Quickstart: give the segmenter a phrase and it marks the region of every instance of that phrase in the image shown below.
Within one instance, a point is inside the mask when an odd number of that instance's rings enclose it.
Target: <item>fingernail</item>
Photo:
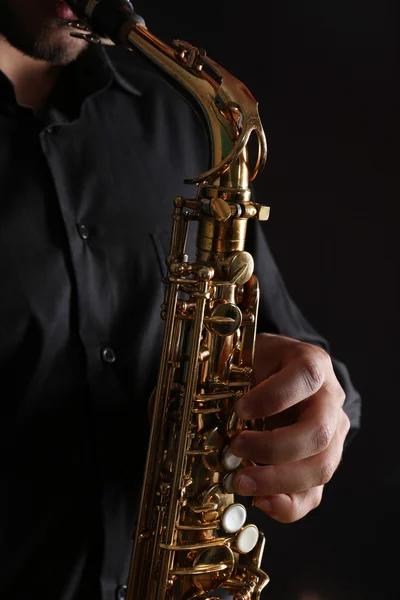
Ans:
[[[239,475],[235,480],[235,488],[237,489],[237,493],[245,495],[251,495],[255,494],[257,487],[256,483],[254,479],[246,475]]]

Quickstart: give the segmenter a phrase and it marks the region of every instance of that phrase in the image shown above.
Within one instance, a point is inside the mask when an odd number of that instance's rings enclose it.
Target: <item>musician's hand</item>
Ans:
[[[256,506],[277,520],[284,522],[292,522],[301,518],[320,504],[324,485],[330,480],[341,460],[344,441],[350,426],[349,420],[342,408],[345,397],[344,391],[336,378],[329,355],[319,347],[278,335],[262,334],[257,337],[254,368],[255,386],[236,403],[235,410],[238,416],[244,419],[265,418],[267,431],[244,431],[232,441],[231,448],[234,454],[254,462],[257,466],[244,467],[235,476],[233,482],[234,492],[244,496],[254,496]]]

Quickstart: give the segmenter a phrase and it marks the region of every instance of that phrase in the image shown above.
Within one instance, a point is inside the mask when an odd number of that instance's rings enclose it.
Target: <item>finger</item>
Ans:
[[[324,486],[321,485],[306,491],[290,494],[273,495],[264,497],[256,497],[254,504],[261,510],[273,518],[283,523],[291,523],[297,521],[305,516],[320,505],[322,498]]]
[[[323,353],[314,355],[311,353],[307,356],[292,360],[280,370],[254,387],[236,402],[235,411],[239,418],[246,420],[265,417],[281,412],[313,395],[321,388],[325,381],[327,371],[325,363],[327,359]]]
[[[339,419],[342,411],[338,409],[336,402],[330,398],[324,388],[304,402],[296,423],[269,431],[244,431],[233,439],[230,446],[233,454],[263,464],[279,464],[301,460],[320,453],[327,449],[331,442],[338,426]]]
[[[329,447],[319,454],[299,461],[277,465],[249,467],[244,468],[235,475],[233,481],[233,488],[236,493],[245,496],[268,496],[272,494],[287,494],[301,492],[328,483],[339,465],[343,450],[343,444],[348,426],[348,419],[344,415]]]

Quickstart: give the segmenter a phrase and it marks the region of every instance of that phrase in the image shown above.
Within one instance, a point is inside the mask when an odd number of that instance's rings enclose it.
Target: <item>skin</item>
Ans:
[[[56,0],[0,0],[0,68],[14,84],[17,98],[20,103],[31,107],[38,113],[45,107],[47,99],[57,80],[61,68],[76,59],[87,47],[86,41],[70,37],[70,28],[58,20],[56,12]]]
[[[255,504],[272,517],[283,522],[297,521],[320,504],[324,486],[332,477],[340,462],[345,439],[349,429],[349,421],[343,410],[345,395],[335,376],[329,355],[320,348],[282,336],[263,334],[257,337],[255,360],[255,387],[236,403],[236,412],[242,419],[266,418],[266,432],[245,431],[232,440],[231,448],[236,455],[244,458],[246,465],[257,463],[257,466],[246,466],[235,476],[233,485],[237,494],[255,496]],[[54,0],[0,0],[0,69],[13,81],[19,102],[32,107],[38,115],[43,108],[63,66],[76,59],[86,47],[86,42],[70,37],[68,28],[57,20]]]
[[[266,431],[244,431],[231,442],[231,449],[234,454],[244,458],[246,466],[235,475],[233,485],[235,492],[245,496],[254,496],[256,506],[280,522],[293,522],[303,517],[320,504],[324,486],[331,479],[341,460],[344,442],[350,427],[349,419],[343,410],[345,394],[334,373],[330,356],[321,348],[286,337],[269,334],[262,334],[257,337],[254,370],[255,386],[236,403],[235,410],[239,417],[245,419],[265,418]]]

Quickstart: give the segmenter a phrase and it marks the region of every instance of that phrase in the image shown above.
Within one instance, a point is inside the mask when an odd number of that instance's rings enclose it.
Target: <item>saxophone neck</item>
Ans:
[[[126,35],[125,44],[129,47],[135,48],[155,65],[162,70],[164,76],[187,101],[203,120],[210,144],[211,167],[208,171],[186,181],[188,183],[218,185],[227,188],[247,189],[249,181],[253,180],[264,167],[267,155],[266,139],[259,115],[257,102],[244,84],[207,56],[205,50],[194,46],[182,40],[175,40],[171,46],[158,39],[142,23],[132,23]],[[250,136],[254,132],[258,140],[258,155],[254,170],[250,174],[248,166],[247,146]]]
[[[127,32],[125,46],[136,49],[162,70],[163,75],[198,114],[203,119],[209,142],[211,165],[208,171],[185,181],[197,185],[196,201],[187,201],[186,206],[195,210],[199,219],[197,246],[197,258],[200,263],[220,261],[233,253],[244,252],[248,218],[267,220],[270,209],[252,203],[249,183],[265,165],[267,153],[266,140],[258,112],[258,104],[245,85],[208,57],[205,51],[178,39],[170,46],[161,41],[146,29],[143,24],[133,23]],[[256,135],[258,142],[258,155],[254,170],[250,173],[247,144],[252,133]]]
[[[158,68],[163,76],[199,115],[203,122],[209,140],[210,154],[210,167],[208,171],[185,181],[194,184],[206,183],[229,188],[247,189],[249,181],[253,180],[265,165],[267,154],[266,140],[258,112],[258,103],[245,85],[222,67],[207,56],[205,51],[181,40],[175,40],[171,46],[160,40],[148,30],[143,19],[137,14],[128,0],[67,0],[70,6],[83,21],[99,35],[98,40],[108,39],[129,49],[135,49]],[[258,154],[254,171],[249,172],[246,149],[250,136],[254,132],[258,140]],[[96,35],[75,32],[74,35],[91,41],[95,41]],[[80,26],[73,22],[72,27]]]

